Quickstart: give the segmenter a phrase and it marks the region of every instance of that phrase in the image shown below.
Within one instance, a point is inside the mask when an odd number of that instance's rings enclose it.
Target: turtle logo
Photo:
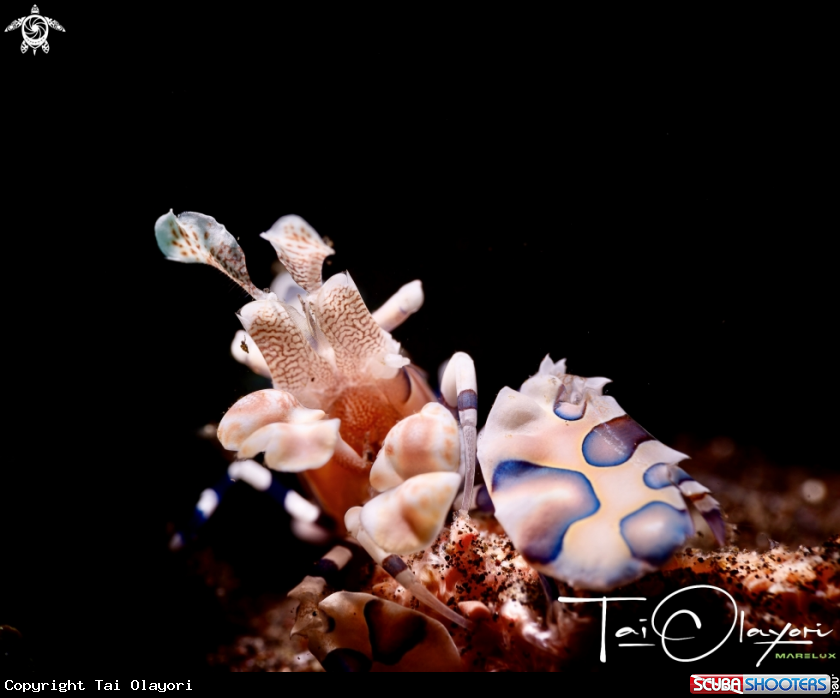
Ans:
[[[56,21],[40,14],[38,7],[34,5],[29,16],[23,17],[12,22],[4,31],[8,32],[21,27],[24,41],[21,45],[21,52],[25,53],[31,46],[34,55],[39,47],[45,54],[49,52],[49,45],[46,40],[49,29],[52,28],[58,31],[65,32],[64,28]]]

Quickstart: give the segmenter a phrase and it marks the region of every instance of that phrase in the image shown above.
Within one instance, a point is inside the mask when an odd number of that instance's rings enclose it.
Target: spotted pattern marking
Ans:
[[[294,394],[300,393],[311,384],[318,385],[319,389],[325,390],[334,386],[335,380],[331,366],[316,353],[291,317],[287,308],[278,302],[270,301],[257,301],[242,308],[241,315],[246,331],[254,341],[262,354],[268,366],[275,388],[289,391]]]
[[[170,259],[184,262],[203,263],[220,270],[240,286],[250,295],[255,298],[265,298],[265,293],[255,287],[251,281],[247,271],[244,253],[235,238],[220,224],[213,218],[205,215],[191,212],[184,212],[176,216],[170,212],[159,219],[156,224],[156,238],[161,251]]]
[[[492,495],[497,515],[505,521],[506,528],[514,529],[520,551],[527,560],[548,565],[560,555],[566,533],[571,525],[596,513],[600,507],[600,503],[590,482],[586,476],[576,471],[542,466],[520,460],[509,460],[501,463],[495,469],[492,482]],[[522,502],[529,502],[523,511]]]
[[[321,287],[322,279],[321,272],[324,259],[334,254],[334,250],[323,242],[322,238],[302,219],[296,216],[287,216],[282,218],[267,232],[261,235],[274,246],[280,260],[298,285],[310,293]]]
[[[694,527],[688,512],[679,510],[663,502],[651,502],[623,519],[620,524],[621,533],[633,556],[656,566],[662,565],[684,544],[686,539],[694,533]]]
[[[648,468],[643,475],[644,484],[652,489],[661,489],[673,485],[670,479],[667,463],[656,463]]]
[[[209,247],[210,258],[207,262],[227,275],[246,290],[253,298],[262,298],[265,294],[255,287],[249,277],[246,265],[244,252],[235,240],[231,240],[228,244],[220,244]],[[199,237],[194,229],[191,233],[194,242],[198,245]]]
[[[639,444],[645,441],[653,440],[652,436],[630,417],[626,414],[595,426],[584,439],[582,450],[584,458],[588,464],[598,467],[611,467],[627,462],[632,456]]]

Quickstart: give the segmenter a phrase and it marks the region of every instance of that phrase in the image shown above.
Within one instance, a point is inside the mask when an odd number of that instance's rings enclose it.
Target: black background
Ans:
[[[170,208],[211,214],[241,240],[256,286],[268,286],[273,252],[258,236],[283,214],[298,213],[336,244],[328,274],[348,269],[372,308],[409,279],[424,280],[424,309],[394,334],[418,364],[432,371],[455,350],[468,351],[477,363],[482,421],[500,387],[520,385],[547,352],[580,375],[608,375],[623,407],[664,442],[687,432],[702,440],[725,435],[779,463],[836,469],[834,383],[836,144],[825,58],[818,38],[803,46],[713,21],[696,36],[677,18],[656,17],[657,29],[631,34],[617,17],[611,21],[496,15],[482,7],[480,17],[361,15],[357,10],[265,13],[252,6],[211,11],[206,5],[161,11],[40,5],[68,31],[50,34],[50,54],[20,55],[18,32],[0,35],[0,69],[3,79],[3,191],[7,378],[0,622],[20,628],[36,666],[46,672],[79,668],[200,670],[215,625],[198,596],[207,592],[166,549],[168,523],[185,520],[196,497],[225,467],[194,432],[220,416],[247,387],[246,372],[228,356],[238,308],[248,300],[240,289],[212,269],[166,262],[154,243],[153,222]],[[227,539],[296,575],[303,562],[256,498],[243,495]],[[9,7],[6,24],[29,9]]]

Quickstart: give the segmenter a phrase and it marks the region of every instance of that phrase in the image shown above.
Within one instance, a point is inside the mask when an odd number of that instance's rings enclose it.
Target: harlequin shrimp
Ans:
[[[724,544],[725,528],[717,500],[676,464],[689,457],[657,441],[625,413],[613,397],[601,394],[607,378],[584,378],[565,374],[565,360],[554,363],[547,355],[535,375],[524,382],[518,392],[504,387],[495,401],[479,440],[478,456],[495,509],[495,515],[527,560],[542,573],[565,581],[573,587],[606,591],[633,581],[664,564],[695,531],[685,500],[690,500],[705,519],[720,546]]]
[[[459,534],[458,545],[475,540],[468,511],[483,501],[504,530],[495,541],[533,571],[580,589],[607,590],[632,582],[666,562],[695,531],[687,501],[704,517],[719,544],[723,544],[724,524],[717,501],[676,464],[688,457],[656,441],[602,391],[609,379],[575,377],[548,357],[518,391],[502,389],[477,439],[477,384],[473,359],[461,351],[454,354],[442,374],[439,399],[390,333],[423,305],[421,282],[407,283],[377,311],[369,312],[349,274],[340,273],[322,281],[322,264],[334,250],[299,216],[283,216],[263,237],[271,243],[286,270],[266,292],[255,287],[249,278],[242,249],[225,227],[201,213],[167,213],[154,225],[158,246],[170,260],[205,263],[224,272],[254,298],[237,313],[243,326],[230,347],[235,358],[272,381],[273,387],[246,395],[229,409],[218,425],[218,440],[237,456],[222,484],[202,492],[192,524],[193,530],[210,516],[231,483],[241,480],[281,501],[301,531],[320,525],[359,544],[398,587],[455,627],[469,628],[492,612],[493,599],[443,603],[429,574],[416,575],[411,564],[441,542],[454,504],[459,505],[450,529]],[[458,655],[445,628],[434,618],[372,595],[331,590],[353,547],[338,545],[290,595],[301,603],[295,632],[308,637],[311,649],[325,666],[409,668],[422,665],[432,653],[423,644],[431,641],[441,668],[458,668]],[[314,502],[279,484],[270,471],[299,473]],[[477,455],[485,485],[473,489]],[[173,548],[182,545],[189,532],[175,536]]]

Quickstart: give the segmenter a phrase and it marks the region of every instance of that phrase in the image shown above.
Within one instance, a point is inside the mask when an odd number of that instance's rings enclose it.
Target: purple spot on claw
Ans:
[[[512,534],[520,551],[527,560],[539,563],[550,563],[561,554],[564,536],[571,525],[594,514],[600,507],[600,503],[588,479],[582,474],[575,471],[543,466],[520,460],[509,460],[499,464],[494,473],[492,483],[492,493],[497,518],[507,530],[516,532]]]
[[[661,489],[665,487],[673,485],[669,477],[668,466],[664,463],[658,463],[649,467],[645,472],[643,478],[645,485],[652,489]]]
[[[582,450],[586,462],[597,467],[610,467],[622,464],[630,459],[640,443],[654,438],[628,415],[623,415],[598,425],[591,430],[584,440]]]
[[[623,519],[620,524],[621,533],[633,556],[658,567],[666,562],[677,549],[684,545],[685,541],[695,531],[688,511],[681,511],[663,502],[651,502]]]

